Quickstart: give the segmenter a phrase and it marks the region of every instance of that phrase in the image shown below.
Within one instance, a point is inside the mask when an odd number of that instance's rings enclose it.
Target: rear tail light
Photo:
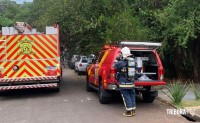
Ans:
[[[162,67],[160,67],[158,71],[159,72],[159,76],[160,80],[164,80],[164,71]]]
[[[82,64],[79,64],[80,67],[82,67]]]

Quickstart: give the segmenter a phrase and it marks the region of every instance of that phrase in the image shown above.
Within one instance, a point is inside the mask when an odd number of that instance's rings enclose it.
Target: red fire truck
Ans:
[[[136,87],[135,87],[137,94],[141,93],[144,101],[150,103],[152,103],[157,95],[158,95],[157,91],[152,88],[154,86],[165,85],[166,83],[164,80],[164,70],[159,56],[156,50],[157,48],[161,46],[161,43],[141,42],[124,41],[114,45],[106,45],[100,53],[97,60],[93,60],[95,61],[87,67],[87,72],[86,79],[87,77],[86,90],[90,92],[92,88],[98,91],[99,99],[100,103],[104,104],[110,102],[111,96],[112,96],[112,92],[118,90],[119,88],[119,84],[117,80],[116,79],[116,73],[115,62],[121,50],[121,48],[125,46],[130,48],[131,52],[131,54],[133,54],[138,69],[137,74],[138,78],[134,82]]]
[[[13,27],[2,27],[2,33],[0,36],[0,91],[7,90],[19,89],[40,88],[51,88],[55,90],[55,91],[59,91],[59,87],[61,79],[61,75],[60,54],[59,30],[59,26],[56,24],[51,27],[46,27],[46,34],[37,32],[36,29],[31,28],[27,23],[23,22],[16,22]]]

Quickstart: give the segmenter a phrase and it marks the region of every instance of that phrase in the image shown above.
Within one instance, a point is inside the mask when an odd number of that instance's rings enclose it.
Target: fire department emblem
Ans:
[[[19,54],[21,55],[28,54],[34,54],[34,52],[32,50],[32,43],[35,41],[29,40],[21,40],[20,39],[19,44],[21,50]]]

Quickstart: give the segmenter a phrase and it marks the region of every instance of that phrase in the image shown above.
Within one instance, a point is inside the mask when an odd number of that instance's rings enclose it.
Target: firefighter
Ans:
[[[127,111],[123,113],[124,116],[129,117],[134,116],[136,114],[135,111],[136,107],[135,94],[134,84],[135,70],[135,62],[133,56],[130,52],[130,49],[127,47],[125,47],[121,49],[121,53],[120,51],[118,58],[117,56],[117,62],[116,60],[115,66],[117,70],[116,79],[117,79],[119,83],[119,87],[124,103],[126,110]]]

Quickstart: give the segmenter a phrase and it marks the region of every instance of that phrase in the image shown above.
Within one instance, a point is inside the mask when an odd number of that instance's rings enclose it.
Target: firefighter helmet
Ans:
[[[121,52],[124,58],[128,58],[127,57],[132,55],[129,48],[127,47],[125,47],[121,49]]]

